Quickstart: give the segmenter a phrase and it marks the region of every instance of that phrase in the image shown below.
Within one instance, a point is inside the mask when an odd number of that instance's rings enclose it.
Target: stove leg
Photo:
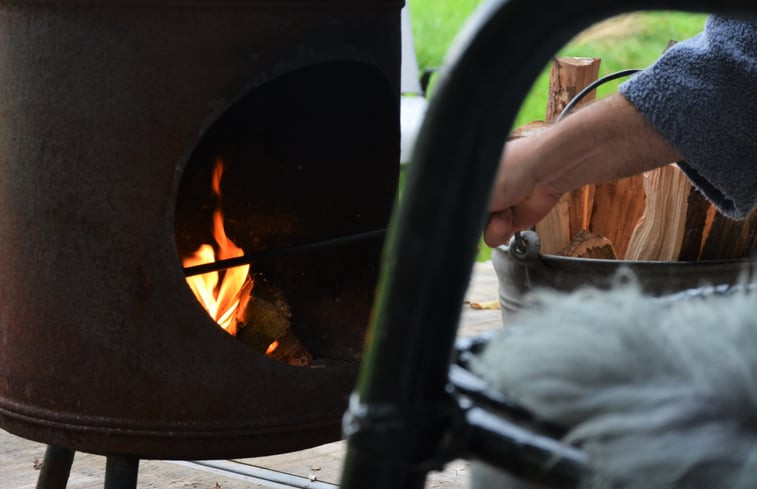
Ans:
[[[139,458],[131,456],[113,456],[107,456],[106,465],[105,484],[103,489],[137,489],[137,484],[138,469],[139,463]]]
[[[65,489],[69,476],[75,453],[75,451],[50,445],[48,445],[46,449],[43,462],[37,482],[36,489]]]

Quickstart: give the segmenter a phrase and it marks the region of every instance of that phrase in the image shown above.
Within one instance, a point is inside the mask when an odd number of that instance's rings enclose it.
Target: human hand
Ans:
[[[500,163],[489,206],[491,217],[484,233],[484,242],[491,247],[506,244],[515,232],[529,228],[544,218],[556,204],[562,194],[561,190],[551,181],[540,178],[540,167],[545,163],[539,159],[543,156],[539,150],[542,141],[538,134],[530,137],[512,141],[508,143]]]
[[[489,205],[491,217],[484,234],[485,243],[492,247],[507,243],[516,231],[529,228],[545,217],[564,193],[587,184],[594,184],[613,180],[640,173],[683,158],[640,114],[622,95],[614,94],[575,113],[559,123],[530,136],[508,142],[500,162]]]

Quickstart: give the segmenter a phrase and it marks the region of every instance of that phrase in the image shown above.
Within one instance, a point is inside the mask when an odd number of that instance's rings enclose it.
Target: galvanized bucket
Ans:
[[[538,235],[531,231],[522,233],[526,245],[517,247],[512,240],[509,245],[495,248],[492,253],[492,260],[498,279],[498,294],[503,313],[516,310],[522,306],[525,293],[536,288],[547,288],[563,291],[572,291],[584,286],[609,288],[614,278],[623,267],[630,269],[636,277],[643,292],[655,296],[661,296],[706,286],[733,285],[744,279],[752,278],[757,270],[757,258],[752,258],[687,262],[635,261],[578,258],[541,254]]]

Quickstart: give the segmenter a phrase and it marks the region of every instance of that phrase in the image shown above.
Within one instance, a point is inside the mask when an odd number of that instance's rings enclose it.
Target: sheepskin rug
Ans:
[[[495,390],[503,392],[539,417],[568,429],[566,441],[583,449],[591,460],[592,474],[581,484],[584,489],[757,489],[757,287],[745,282],[727,294],[705,293],[662,300],[644,296],[628,271],[609,292],[586,288],[567,294],[544,291],[534,294],[528,307],[515,314],[503,330],[494,338],[472,367]],[[512,482],[506,475],[486,467],[474,468],[473,487],[478,489],[539,487]]]

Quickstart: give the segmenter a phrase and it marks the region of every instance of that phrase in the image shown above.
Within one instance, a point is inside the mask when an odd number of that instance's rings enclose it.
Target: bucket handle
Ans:
[[[551,274],[540,258],[541,242],[539,235],[533,229],[516,233],[510,241],[507,247],[507,251],[510,257],[523,267],[526,281],[526,286],[531,290],[535,284],[540,284],[540,286],[553,286],[553,283]]]

